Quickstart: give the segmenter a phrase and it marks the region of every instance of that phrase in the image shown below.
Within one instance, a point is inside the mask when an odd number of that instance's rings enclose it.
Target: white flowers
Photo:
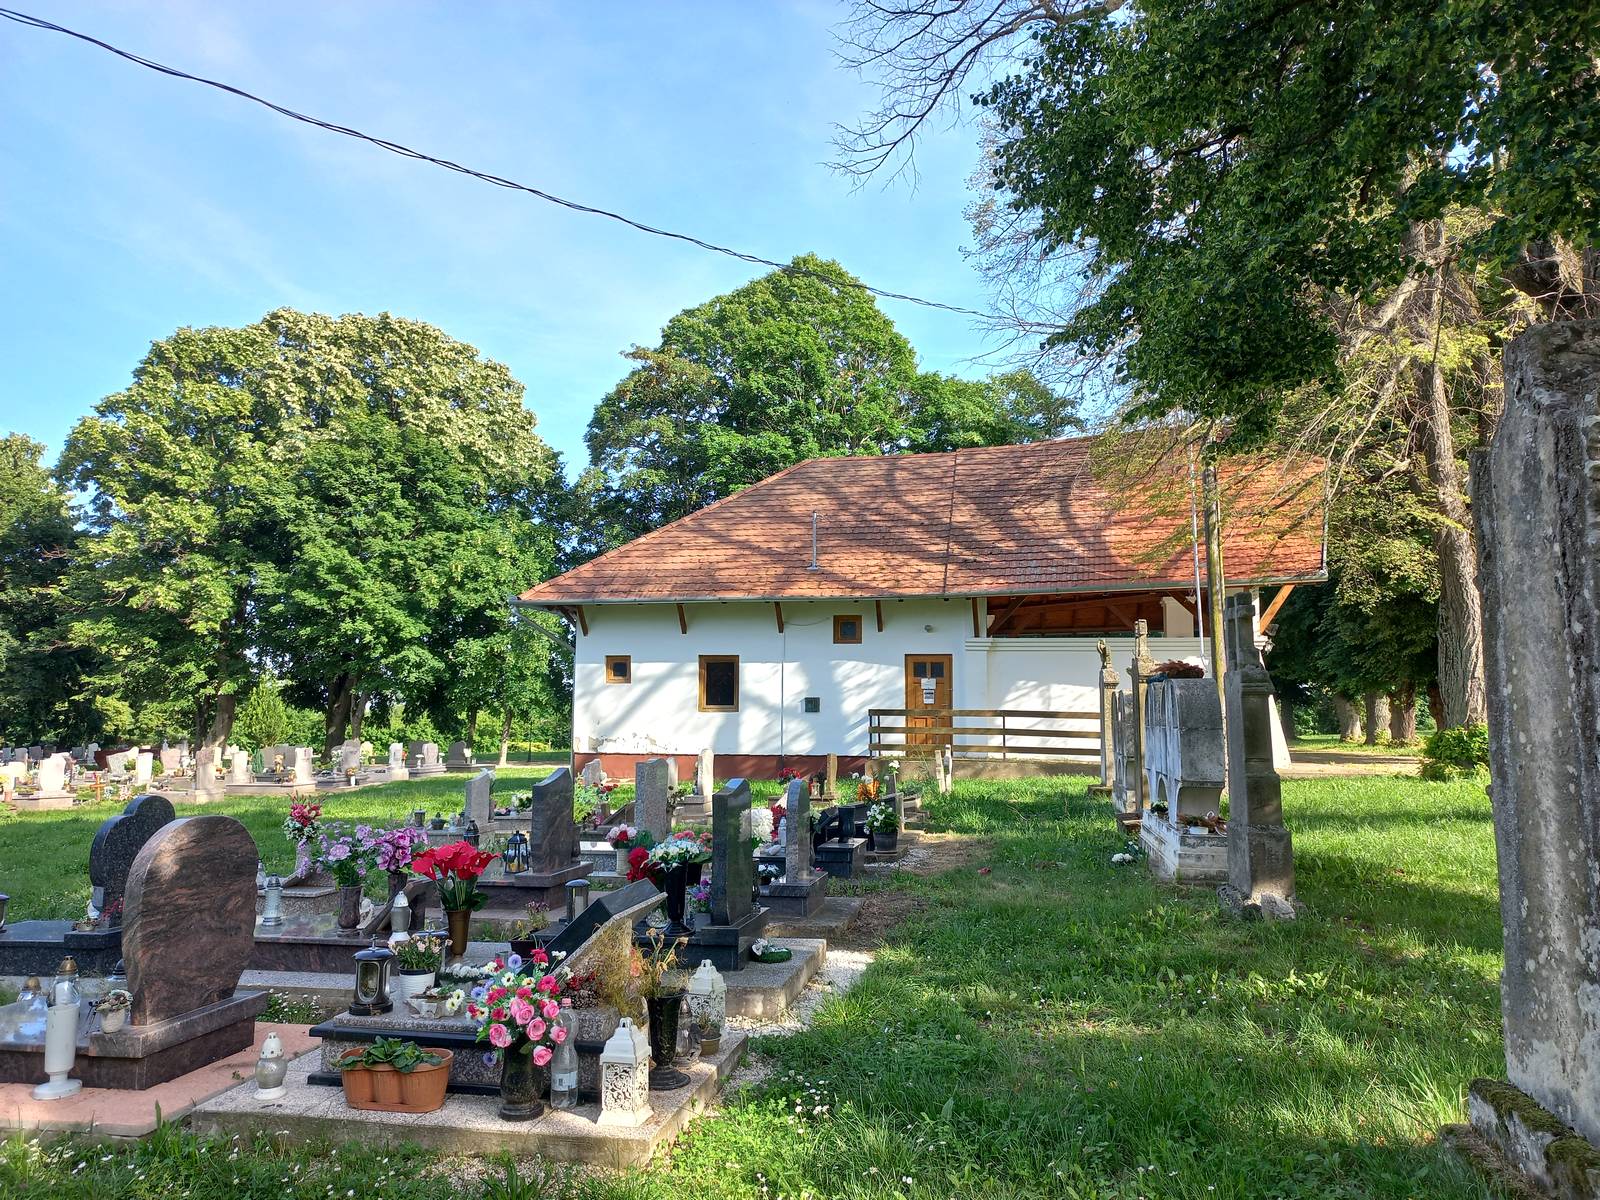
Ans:
[[[452,1015],[458,1013],[465,1002],[465,995],[462,989],[458,988],[449,995],[445,1002],[446,1012]]]
[[[1111,856],[1111,863],[1117,865],[1124,865],[1133,862],[1133,856],[1125,852],[1120,852]]]

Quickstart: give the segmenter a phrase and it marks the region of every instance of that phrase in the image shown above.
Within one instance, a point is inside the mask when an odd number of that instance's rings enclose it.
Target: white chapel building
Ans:
[[[1095,733],[1101,638],[1125,679],[1135,620],[1147,621],[1155,660],[1209,661],[1199,635],[1192,509],[1136,486],[1107,486],[1091,468],[1092,437],[934,454],[808,460],[527,590],[517,602],[563,613],[576,634],[573,748],[577,768],[598,756],[607,774],[629,778],[643,757],[675,756],[685,777],[701,749],[715,752],[719,776],[773,777],[782,765],[817,770],[830,752],[854,770],[880,747],[886,756],[950,743],[957,757],[1098,762],[1096,748],[1074,743],[1070,732]],[[1228,591],[1320,581],[1326,577],[1321,484],[1317,473],[1260,463],[1224,472],[1224,559]]]

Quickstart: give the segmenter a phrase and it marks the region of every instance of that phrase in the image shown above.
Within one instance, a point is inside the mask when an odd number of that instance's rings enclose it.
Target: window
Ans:
[[[724,656],[702,655],[699,659],[699,711],[737,711],[739,706],[739,660],[737,656]]]
[[[836,615],[833,619],[833,640],[835,644],[860,644],[862,640],[862,623],[860,617],[853,615]]]
[[[620,684],[631,683],[631,656],[623,655],[607,655],[605,661],[605,675],[607,683]]]

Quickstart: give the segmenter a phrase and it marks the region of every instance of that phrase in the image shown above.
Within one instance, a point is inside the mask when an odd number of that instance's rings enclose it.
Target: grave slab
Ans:
[[[791,949],[791,959],[780,963],[746,961],[742,970],[724,975],[727,988],[727,1013],[731,1016],[763,1020],[779,1017],[798,999],[811,979],[822,969],[826,962],[827,944],[825,940],[810,938],[768,938],[769,945]],[[698,967],[699,958],[691,958],[692,948],[686,953],[685,960]]]
[[[864,902],[860,897],[828,896],[812,914],[805,916],[784,914],[776,909],[767,927],[768,939],[820,939],[826,941],[836,940],[847,931],[859,915]]]
[[[1148,867],[1153,877],[1166,882],[1195,883],[1223,883],[1229,879],[1228,849],[1230,840],[1226,834],[1214,834],[1200,826],[1181,828],[1159,814],[1149,814],[1141,825],[1138,841],[1147,854]]]
[[[315,1057],[305,1056],[290,1066],[285,1099],[264,1104],[253,1098],[254,1084],[247,1082],[196,1107],[190,1123],[201,1134],[253,1136],[265,1132],[283,1146],[321,1141],[392,1145],[411,1143],[442,1153],[531,1155],[616,1168],[645,1165],[657,1151],[673,1142],[692,1118],[712,1103],[721,1084],[742,1056],[746,1036],[729,1030],[716,1054],[704,1056],[684,1068],[690,1082],[676,1090],[649,1093],[653,1116],[638,1128],[598,1124],[598,1105],[586,1104],[565,1112],[550,1110],[531,1122],[506,1122],[497,1117],[497,1097],[450,1095],[441,1109],[425,1114],[364,1113],[347,1108],[340,1090],[308,1085]]]

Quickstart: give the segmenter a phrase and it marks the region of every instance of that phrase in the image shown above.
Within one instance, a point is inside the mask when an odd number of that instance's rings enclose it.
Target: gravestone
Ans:
[[[67,786],[67,774],[71,756],[62,754],[44,757],[38,763],[38,797],[57,797],[71,794]]]
[[[243,825],[230,816],[209,815],[168,822],[151,835],[136,855],[127,874],[123,931],[123,957],[133,1002],[129,1020],[134,1026],[158,1024],[231,997],[250,958],[254,941],[257,847]]]
[[[405,746],[397,741],[389,744],[388,755],[388,771],[390,781],[403,781],[409,779],[409,772],[407,765]]]
[[[175,814],[171,801],[160,795],[141,795],[129,802],[122,813],[103,822],[93,839],[89,855],[89,877],[93,889],[92,902],[102,913],[120,909],[132,864],[147,842],[162,828],[174,821]],[[123,915],[118,911],[110,923],[124,924]]]
[[[584,764],[580,771],[580,778],[587,787],[598,787],[605,781],[605,773],[598,756]]]
[[[361,743],[354,739],[346,739],[339,747],[337,760],[339,773],[346,774],[352,771],[359,771],[362,764],[362,756]]]
[[[1147,759],[1145,734],[1147,717],[1146,693],[1147,681],[1154,672],[1156,664],[1148,652],[1148,622],[1141,618],[1134,622],[1134,647],[1129,669],[1132,699],[1130,728],[1132,755],[1138,769],[1134,781],[1135,788],[1133,811],[1143,811],[1151,802],[1145,766]]]
[[[1120,682],[1116,670],[1111,664],[1110,651],[1103,637],[1096,645],[1101,662],[1099,678],[1100,782],[1090,787],[1090,794],[1097,795],[1115,794],[1116,767],[1115,704]]]
[[[1519,1167],[1554,1195],[1593,1196],[1600,1163],[1600,918],[1600,595],[1600,321],[1536,325],[1513,340],[1505,354],[1505,411],[1487,452],[1475,456],[1472,492],[1484,605],[1485,665],[1493,807],[1505,951],[1501,991],[1508,1082],[1477,1080],[1470,1089],[1469,1111],[1473,1124]]]
[[[1144,687],[1146,707],[1144,737],[1145,786],[1152,803],[1140,824],[1139,837],[1151,872],[1159,879],[1220,884],[1228,880],[1228,837],[1204,822],[1219,809],[1225,771],[1221,705],[1213,678],[1150,679]]]
[[[194,789],[197,799],[215,798],[223,794],[224,786],[216,771],[216,750],[209,745],[201,747],[194,757]]]
[[[181,749],[163,744],[159,752],[159,759],[164,774],[170,776],[181,769],[184,755]]]
[[[670,831],[670,816],[666,761],[661,758],[650,758],[637,763],[634,809],[635,824],[652,835],[658,841],[664,839]]]
[[[451,743],[449,748],[446,766],[449,771],[464,771],[469,770],[475,765],[473,756],[464,741],[456,740]]]
[[[495,778],[495,771],[485,768],[472,778],[465,786],[465,802],[463,810],[463,825],[475,823],[480,830],[488,830],[493,819],[493,802],[492,791]]]
[[[712,856],[709,895],[709,922],[696,926],[683,956],[688,962],[708,958],[720,971],[740,971],[748,958],[749,945],[760,935],[768,922],[769,909],[753,904],[754,863],[748,842],[741,834],[744,817],[751,805],[751,793],[747,780],[735,779],[728,782],[712,796]]]
[[[540,874],[552,874],[570,867],[577,856],[578,842],[577,828],[573,813],[573,781],[571,773],[566,767],[561,767],[533,785],[530,812],[530,871]]]
[[[294,785],[311,785],[314,781],[314,753],[310,747],[290,747],[286,762],[286,767],[289,777],[288,782]]]
[[[785,817],[781,823],[783,837],[784,879],[762,886],[762,902],[780,917],[812,916],[826,900],[829,874],[813,871],[813,835],[809,826],[810,789],[806,780],[794,779],[787,786],[785,793]]]
[[[676,788],[680,782],[679,777],[679,769],[676,755],[669,754],[664,756],[667,763],[668,782],[669,788]]]
[[[241,785],[253,783],[252,759],[249,753],[237,748],[230,757],[228,783],[232,785]]]
[[[1229,881],[1221,890],[1224,902],[1232,909],[1257,909],[1269,916],[1293,918],[1294,875],[1291,837],[1283,822],[1280,781],[1273,763],[1272,722],[1274,689],[1255,642],[1255,612],[1253,595],[1240,592],[1224,600],[1224,629],[1228,659],[1224,680],[1227,702],[1228,857]]]
[[[700,751],[697,761],[695,785],[697,795],[709,801],[715,791],[714,774],[715,761],[713,751],[708,748]]]
[[[632,923],[663,901],[664,895],[649,880],[641,879],[614,890],[596,893],[582,913],[561,928],[543,947],[555,961],[557,954],[565,956],[559,961],[577,973],[583,973],[584,965],[582,951],[610,926],[622,922]]]

